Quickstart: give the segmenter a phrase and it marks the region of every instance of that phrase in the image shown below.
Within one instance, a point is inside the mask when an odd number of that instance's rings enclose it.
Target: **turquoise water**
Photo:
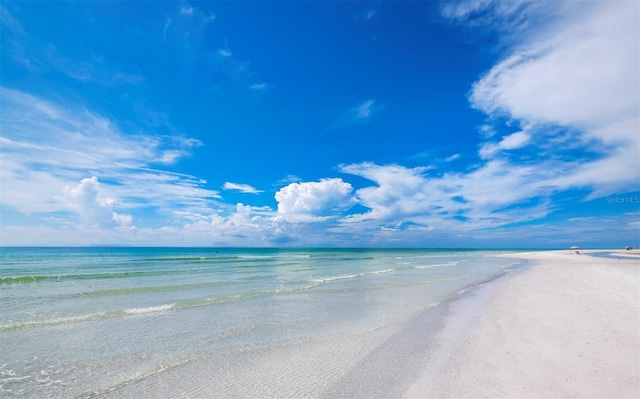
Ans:
[[[0,394],[4,397],[27,398],[39,397],[56,398],[105,396],[124,397],[126,388],[172,380],[192,386],[206,384],[187,396],[315,396],[366,357],[366,353],[389,338],[417,313],[439,304],[471,286],[504,272],[515,264],[513,260],[489,257],[497,251],[312,249],[306,250],[248,249],[104,248],[2,248],[0,259]],[[218,381],[207,385],[193,368],[215,370]],[[260,383],[255,376],[273,373],[274,377]],[[160,395],[181,396],[169,388]]]

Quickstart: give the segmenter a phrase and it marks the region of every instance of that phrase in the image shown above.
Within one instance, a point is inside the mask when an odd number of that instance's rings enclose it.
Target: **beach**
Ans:
[[[505,255],[531,261],[532,265],[526,270],[512,277],[480,287],[450,304],[443,328],[433,338],[433,347],[421,375],[405,394],[405,398],[440,397],[502,397],[506,398],[559,397],[594,398],[636,398],[640,396],[639,369],[640,361],[639,258],[637,253],[614,253],[612,259],[593,256],[606,251],[582,251],[581,256],[572,251],[554,251]]]
[[[609,252],[550,251],[525,253],[510,251],[446,250],[279,250],[139,249],[19,249],[3,251],[2,301],[0,396],[15,398],[47,397],[52,398],[371,398],[550,397],[634,398],[639,396],[639,255],[624,253],[609,258],[595,257]]]

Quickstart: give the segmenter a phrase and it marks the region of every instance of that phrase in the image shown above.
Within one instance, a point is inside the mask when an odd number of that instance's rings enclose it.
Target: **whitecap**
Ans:
[[[141,308],[134,308],[124,309],[124,314],[139,314],[154,313],[166,311],[174,309],[175,304],[163,304],[165,305],[147,307]]]

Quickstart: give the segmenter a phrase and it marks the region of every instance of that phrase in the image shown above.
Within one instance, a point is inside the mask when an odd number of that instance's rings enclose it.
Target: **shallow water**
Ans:
[[[0,354],[0,394],[17,398],[45,397],[56,398],[104,396],[123,397],[319,396],[348,376],[351,370],[407,326],[416,314],[426,311],[479,282],[504,272],[516,262],[508,259],[487,257],[497,251],[312,249],[308,250],[132,248],[2,248],[0,260]],[[412,327],[428,331],[430,326]],[[394,353],[394,348],[379,353]]]

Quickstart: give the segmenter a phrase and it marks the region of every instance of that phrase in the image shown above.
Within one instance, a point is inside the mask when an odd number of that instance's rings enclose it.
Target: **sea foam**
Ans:
[[[175,309],[175,304],[163,304],[165,305],[147,307],[137,308],[133,308],[125,309],[124,312],[126,314],[138,314],[155,313],[167,311]]]

